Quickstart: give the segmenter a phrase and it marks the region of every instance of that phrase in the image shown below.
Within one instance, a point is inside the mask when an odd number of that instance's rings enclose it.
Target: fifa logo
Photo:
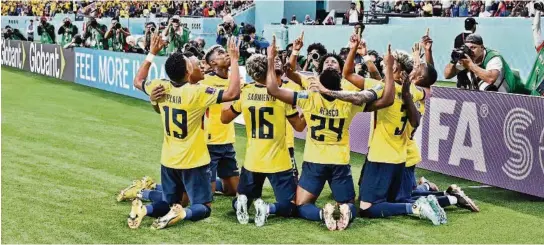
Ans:
[[[522,180],[529,176],[532,170],[535,161],[533,145],[525,133],[535,120],[535,116],[527,110],[522,108],[514,108],[506,115],[503,126],[503,136],[504,142],[507,148],[512,154],[502,166],[502,171],[511,178],[517,180]],[[544,173],[544,129],[539,138],[539,146],[538,151],[540,163]]]

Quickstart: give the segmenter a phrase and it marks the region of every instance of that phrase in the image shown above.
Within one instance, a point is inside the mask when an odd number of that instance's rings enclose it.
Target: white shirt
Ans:
[[[501,57],[495,57],[491,59],[490,59],[485,68],[486,71],[496,70],[500,71],[499,75],[496,80],[493,84],[496,86],[500,86],[498,90],[498,92],[502,92],[506,93],[508,90],[508,85],[506,81],[502,81],[504,77],[504,71],[502,62],[500,58]],[[481,84],[478,89],[483,91],[489,84],[482,81],[479,83]],[[473,82],[473,77],[477,76],[470,71],[469,70],[468,77],[470,81]],[[456,68],[459,70],[464,70],[464,67],[457,63]],[[484,53],[484,58],[486,54],[487,54],[485,50]]]
[[[443,0],[442,3],[442,8],[445,9],[449,9],[451,7],[451,3],[450,0]]]
[[[478,17],[490,17],[491,15],[492,14],[487,11],[483,11],[485,12],[480,12]]]
[[[531,2],[527,3],[525,7],[529,10],[528,11],[529,16],[535,15],[536,11],[535,13],[534,5],[534,1],[529,1]]]
[[[34,33],[34,24],[32,23],[28,25],[27,28],[27,33],[29,34]]]
[[[355,23],[359,22],[358,15],[358,11],[355,9],[350,9],[349,12],[349,23]]]

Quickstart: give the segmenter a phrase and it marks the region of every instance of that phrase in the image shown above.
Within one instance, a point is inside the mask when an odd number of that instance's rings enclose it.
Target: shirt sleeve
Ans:
[[[299,106],[300,108],[305,109],[309,105],[308,101],[310,96],[309,91],[305,90],[300,91],[294,92],[294,98],[293,105]]]
[[[378,99],[382,97],[384,88],[384,83],[380,81],[373,79],[365,79],[365,90],[369,90],[374,92],[376,95],[376,99]]]
[[[287,118],[290,118],[294,116],[298,115],[298,111],[295,106],[289,105],[290,104],[285,104],[285,114]]]
[[[197,93],[198,99],[199,104],[206,107],[214,104],[218,104],[222,102],[222,98],[224,90],[222,90],[212,87],[204,85],[201,85]]]
[[[497,70],[502,73],[503,66],[500,57],[496,56],[496,57],[491,58],[487,64],[485,69],[488,71],[493,70]]]
[[[142,86],[143,86],[142,89],[146,95],[150,95],[151,94],[153,89],[161,85],[166,85],[166,83],[162,80],[158,79],[154,79],[152,80],[148,80],[144,82]]]
[[[230,106],[230,108],[235,114],[241,114],[242,110],[241,105],[241,99],[237,100]]]

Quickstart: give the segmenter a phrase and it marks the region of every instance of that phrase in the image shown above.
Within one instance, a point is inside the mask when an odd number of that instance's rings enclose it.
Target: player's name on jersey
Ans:
[[[172,95],[168,94],[166,94],[166,100],[171,103],[180,104],[181,104],[181,96]]]
[[[338,109],[329,109],[331,110],[321,107],[320,110],[320,114],[324,116],[332,117],[336,117],[339,116],[339,113]]]
[[[276,98],[270,95],[266,94],[262,94],[248,93],[247,98],[247,100],[256,101],[276,101]]]

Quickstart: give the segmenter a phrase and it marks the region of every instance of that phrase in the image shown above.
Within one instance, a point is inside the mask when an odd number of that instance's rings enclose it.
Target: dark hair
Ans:
[[[326,55],[327,53],[327,49],[320,43],[312,43],[314,44],[309,45],[307,49],[308,54],[309,53],[313,50],[316,49],[318,53],[322,56]]]
[[[293,46],[293,43],[289,43],[286,47],[285,50],[287,50]]]
[[[251,34],[256,33],[256,30],[254,26],[249,24],[248,24],[244,26],[244,34]]]
[[[282,18],[281,23],[282,24],[286,25],[287,23],[287,19],[286,18]]]
[[[210,61],[211,57],[216,51],[219,47],[220,48],[222,47],[218,45],[211,47],[210,50],[204,55],[204,59],[207,64],[210,65]]]
[[[192,52],[190,51],[187,51],[183,52],[183,55],[188,58],[195,56],[196,55]]]
[[[112,18],[112,21],[116,20],[117,22],[121,21],[119,19],[119,17],[116,17]]]
[[[317,72],[320,73],[324,70],[323,69],[324,63],[327,58],[332,57],[336,59],[338,61],[339,65],[340,73],[342,72],[344,64],[344,62],[339,55],[338,55],[334,53],[328,53],[330,54],[326,54],[320,58],[318,67],[317,68]]]
[[[437,80],[437,72],[433,65],[429,64],[424,64],[424,74],[425,72],[424,78],[421,84],[419,84],[420,86],[425,87],[429,87],[434,84]]]
[[[187,72],[187,64],[184,55],[180,53],[172,53],[167,59],[165,63],[165,71],[167,75],[173,82],[182,83],[184,79]]]

